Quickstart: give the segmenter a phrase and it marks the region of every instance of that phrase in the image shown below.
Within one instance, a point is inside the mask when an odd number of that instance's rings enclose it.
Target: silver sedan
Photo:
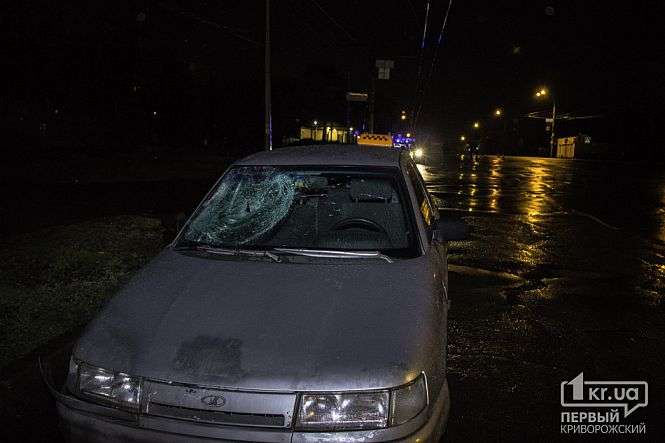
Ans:
[[[448,308],[447,241],[464,239],[464,225],[440,217],[410,156],[391,149],[338,146],[288,148],[256,154],[234,164],[226,171],[179,232],[178,236],[108,303],[80,337],[71,356],[67,377],[62,386],[51,386],[63,426],[70,439],[89,441],[262,441],[266,442],[315,441],[438,441],[444,430],[450,405],[446,371],[447,318]]]

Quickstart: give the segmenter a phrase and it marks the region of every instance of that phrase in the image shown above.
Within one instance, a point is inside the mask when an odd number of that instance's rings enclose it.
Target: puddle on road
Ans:
[[[491,270],[467,266],[453,264],[449,264],[449,272],[463,276],[462,282],[466,282],[471,285],[477,287],[504,285],[508,285],[512,286],[517,285],[524,284],[526,281],[517,275],[511,273]]]

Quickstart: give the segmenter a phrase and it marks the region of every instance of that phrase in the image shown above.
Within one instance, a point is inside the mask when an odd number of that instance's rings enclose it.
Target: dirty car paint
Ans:
[[[441,353],[441,316],[435,313],[441,305],[440,285],[433,278],[435,264],[424,257],[394,262],[341,260],[338,264],[323,263],[299,264],[211,259],[185,255],[167,248],[119,294],[89,326],[75,350],[76,358],[104,367],[159,380],[243,389],[292,390],[331,390],[370,389],[400,385],[414,378],[430,363],[432,353]]]

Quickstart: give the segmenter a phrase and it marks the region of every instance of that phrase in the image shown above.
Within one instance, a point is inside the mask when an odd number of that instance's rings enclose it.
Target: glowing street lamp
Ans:
[[[474,122],[473,124],[473,128],[475,129],[479,129],[480,125],[480,123],[478,122]]]
[[[552,118],[550,136],[550,158],[554,155],[555,128],[556,112],[556,104],[554,94],[550,94],[546,88],[542,88],[535,93],[537,98],[541,99],[550,95],[552,96]]]
[[[400,118],[402,119],[400,120],[406,120],[406,118],[407,118],[405,114],[402,114]]]
[[[460,137],[460,141],[465,141],[466,139],[465,135],[461,135]]]
[[[316,126],[318,125],[318,121],[317,120],[313,120],[313,125]]]
[[[494,115],[497,117],[500,117],[502,114],[502,110],[499,108],[498,108],[494,111]]]

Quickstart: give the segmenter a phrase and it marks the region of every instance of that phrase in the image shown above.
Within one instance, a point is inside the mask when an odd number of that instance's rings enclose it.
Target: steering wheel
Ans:
[[[355,228],[381,233],[387,236],[388,234],[386,230],[380,225],[374,221],[366,218],[358,217],[354,217],[341,220],[337,222],[332,226],[331,230],[343,230]]]

